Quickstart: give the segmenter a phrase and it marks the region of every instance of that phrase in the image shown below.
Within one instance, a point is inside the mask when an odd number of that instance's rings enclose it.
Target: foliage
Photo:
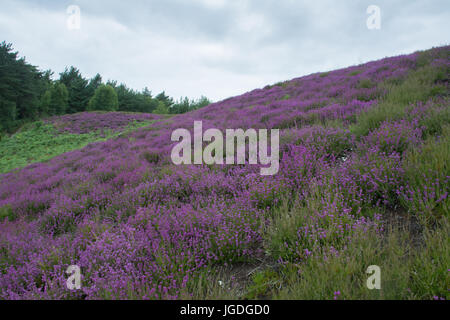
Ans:
[[[210,104],[211,103],[206,97],[202,96],[200,99],[196,100],[191,100],[187,97],[181,99],[170,106],[169,111],[172,114],[179,114],[188,112],[202,108]]]
[[[113,87],[106,85],[100,85],[96,90],[94,96],[90,99],[88,107],[91,111],[97,110],[110,111],[116,111],[118,107],[118,99],[117,94]]]
[[[27,63],[24,58],[19,58],[17,52],[13,52],[12,45],[2,41],[0,45],[0,66],[1,70],[0,75],[0,130],[4,130],[13,131],[17,126],[19,120],[32,118],[33,119],[38,116],[38,106],[40,98],[46,89],[49,79],[49,72],[41,72],[34,66]]]

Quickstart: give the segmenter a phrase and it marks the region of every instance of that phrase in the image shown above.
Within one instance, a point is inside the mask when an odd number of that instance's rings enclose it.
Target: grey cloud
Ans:
[[[375,59],[414,51],[448,43],[450,8],[448,1],[405,1],[371,0],[359,1],[229,0],[99,1],[85,0],[57,1],[3,0],[0,12],[0,34],[34,64],[60,72],[68,65],[76,65],[87,77],[99,72],[107,79],[116,79],[138,89],[148,86],[155,92],[165,90],[169,95],[197,97],[203,94],[216,100],[241,93],[266,84],[307,74],[356,64]],[[82,11],[82,30],[69,32],[65,27],[66,9],[69,4],[79,5]],[[382,26],[380,30],[368,30],[366,26],[366,9],[371,3],[381,8]]]

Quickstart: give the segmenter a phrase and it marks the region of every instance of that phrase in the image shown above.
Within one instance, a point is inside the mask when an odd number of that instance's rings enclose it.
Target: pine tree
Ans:
[[[13,51],[12,45],[2,41],[0,45],[0,99],[2,116],[0,125],[4,128],[13,129],[17,121],[24,119],[33,119],[38,116],[38,112],[40,97],[45,90],[46,82],[46,75],[41,72],[34,66],[27,63],[24,58],[19,58],[18,53]]]
[[[88,87],[88,81],[82,77],[80,78],[76,78],[72,81],[71,86],[69,91],[68,89],[69,97],[68,108],[67,113],[74,113],[81,112],[86,110],[90,99],[93,95]]]
[[[0,132],[3,131],[10,131],[13,127],[16,120],[17,112],[15,103],[13,101],[5,100],[0,96]]]
[[[95,91],[102,83],[102,79],[101,75],[97,73],[89,82],[88,87],[90,99],[95,93]]]
[[[68,106],[67,113],[74,113],[84,111],[87,109],[87,106],[90,99],[93,96],[95,89],[92,90],[89,86],[89,81],[83,77],[78,69],[71,65],[70,69],[66,68],[64,72],[60,73],[60,77],[59,81],[65,85],[68,91],[69,98],[68,102]]]
[[[173,99],[171,98],[165,94],[165,91],[163,91],[155,97],[158,101],[163,102],[168,109],[173,103]]]

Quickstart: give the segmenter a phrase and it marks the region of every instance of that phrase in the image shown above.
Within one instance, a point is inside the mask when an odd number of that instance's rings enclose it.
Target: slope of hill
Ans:
[[[21,170],[0,175],[0,298],[75,299],[111,298],[133,299],[218,298],[373,298],[448,298],[447,286],[449,259],[448,236],[449,190],[449,89],[450,47],[442,47],[423,52],[385,59],[331,72],[315,74],[255,90],[192,112],[156,122],[150,126],[55,157],[44,163],[35,163]],[[276,176],[260,176],[256,165],[173,166],[170,157],[172,131],[178,128],[192,129],[194,120],[203,120],[203,128],[281,128],[280,170]],[[79,264],[82,271],[82,288],[73,292],[66,288],[66,267]],[[382,290],[368,290],[366,268],[376,264],[382,269],[383,285]]]
[[[15,135],[3,137],[0,141],[0,173],[5,173],[17,168],[23,167],[31,163],[45,161],[63,153],[81,148],[92,142],[99,141],[104,141],[123,133],[145,126],[160,118],[160,116],[148,114],[131,114],[116,112],[105,113],[95,112],[85,112],[63,116],[56,116],[44,121],[39,121],[25,125]]]

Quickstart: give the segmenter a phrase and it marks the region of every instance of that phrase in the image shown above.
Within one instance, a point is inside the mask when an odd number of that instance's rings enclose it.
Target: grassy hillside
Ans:
[[[71,299],[175,299],[184,298],[279,299],[448,299],[450,252],[448,237],[449,231],[450,133],[449,98],[450,46],[391,58],[330,72],[314,74],[258,89],[189,113],[158,121],[149,126],[57,156],[44,163],[36,163],[23,169],[0,175],[0,298]],[[173,165],[170,159],[171,133],[178,128],[192,129],[194,120],[203,120],[203,128],[280,128],[280,170],[275,176],[260,176],[258,165]],[[67,265],[78,264],[82,271],[82,288],[72,292],[65,287]],[[366,285],[369,275],[365,272],[370,265],[379,265],[381,272],[381,289],[369,290]]]
[[[54,117],[46,121],[39,121],[27,124],[21,128],[18,132],[13,135],[4,137],[0,141],[0,173],[10,172],[13,169],[20,168],[32,163],[45,161],[63,153],[81,148],[92,142],[105,141],[120,134],[149,125],[154,121],[155,115],[140,114],[110,113],[86,112],[66,116]]]

